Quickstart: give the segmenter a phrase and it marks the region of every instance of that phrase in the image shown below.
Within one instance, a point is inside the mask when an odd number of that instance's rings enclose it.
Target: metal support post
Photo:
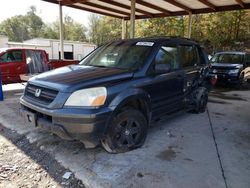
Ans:
[[[131,7],[130,22],[130,38],[134,38],[135,32],[135,4],[136,0],[131,0]]]
[[[122,39],[125,39],[126,38],[125,34],[126,32],[125,29],[126,31],[126,26],[125,21],[126,20],[122,19]]]
[[[191,38],[192,26],[192,13],[189,13],[188,26],[188,38]]]
[[[64,45],[63,38],[64,40],[63,32],[64,28],[63,27],[63,15],[61,1],[59,1],[59,20],[60,24],[59,22],[60,37],[60,48],[61,58],[59,59],[64,59]]]

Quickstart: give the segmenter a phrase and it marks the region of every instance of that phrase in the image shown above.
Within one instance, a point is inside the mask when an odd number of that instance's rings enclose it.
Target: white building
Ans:
[[[8,47],[8,37],[1,35],[0,36],[0,48],[4,48]]]
[[[52,39],[36,38],[29,40],[22,42],[24,43],[16,42],[9,42],[7,37],[3,36],[0,36],[0,48],[5,47],[18,47],[25,48],[38,49],[42,49],[46,51],[49,55],[49,59],[59,59],[60,57],[60,44],[59,40]],[[64,58],[67,59],[81,60],[81,59],[92,51],[96,48],[96,45],[88,43],[76,41],[64,41]]]

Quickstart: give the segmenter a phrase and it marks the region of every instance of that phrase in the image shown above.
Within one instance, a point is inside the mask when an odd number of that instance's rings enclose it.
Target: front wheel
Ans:
[[[146,138],[148,125],[146,118],[140,111],[133,109],[126,109],[120,113],[114,118],[106,136],[103,140],[101,140],[102,145],[105,150],[111,153],[120,153],[129,151],[137,148],[142,146]]]

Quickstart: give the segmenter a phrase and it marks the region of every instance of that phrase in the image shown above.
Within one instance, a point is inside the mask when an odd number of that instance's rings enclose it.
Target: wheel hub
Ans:
[[[126,129],[125,132],[125,134],[126,136],[130,135],[130,130]]]

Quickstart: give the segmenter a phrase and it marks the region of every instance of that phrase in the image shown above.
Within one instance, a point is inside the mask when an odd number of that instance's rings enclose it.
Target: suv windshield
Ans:
[[[241,64],[243,63],[244,55],[242,54],[216,54],[211,60],[212,63],[221,63],[236,64]]]
[[[117,42],[106,45],[101,47],[94,52],[88,57],[84,59],[80,62],[80,65],[83,65],[99,67],[106,67],[123,69],[132,70],[136,70],[141,68],[144,64],[151,50],[154,43],[152,42],[139,42],[123,41],[121,42]]]

